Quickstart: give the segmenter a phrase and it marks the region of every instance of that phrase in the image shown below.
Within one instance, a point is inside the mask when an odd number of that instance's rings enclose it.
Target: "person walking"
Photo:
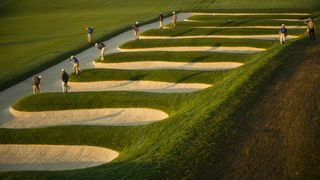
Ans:
[[[173,11],[172,15],[173,13],[172,20],[173,28],[176,28],[177,16],[175,12]]]
[[[286,29],[285,24],[282,24],[281,29],[280,27],[279,34],[280,44],[283,45],[284,45],[285,40],[286,42],[287,32],[287,27]]]
[[[41,76],[37,75],[33,75],[32,80],[32,88],[33,94],[36,94],[41,92],[41,86],[40,84]]]
[[[87,33],[87,39],[88,43],[92,43],[93,29],[93,27],[87,27],[89,26],[86,27]]]
[[[62,72],[61,76],[62,90],[65,94],[66,93],[68,92],[68,86],[69,76],[64,69],[61,70]]]
[[[102,62],[104,60],[105,50],[106,52],[105,44],[103,43],[96,43],[95,46],[100,50],[100,54],[99,58]]]
[[[71,61],[72,61],[73,65],[73,74],[75,74],[77,76],[78,75],[80,70],[79,69],[79,62],[78,58],[74,57],[76,56],[70,56],[72,57],[68,60]]]
[[[138,24],[140,23],[136,22],[133,26],[132,24],[132,28],[134,32],[134,37],[136,40],[139,39],[139,25]]]
[[[159,27],[161,29],[163,29],[163,23],[164,17],[162,13],[161,11],[158,17],[159,17],[159,24],[160,22]]]
[[[316,40],[315,31],[315,24],[312,18],[310,18],[306,21],[307,27],[307,31],[309,34],[310,41],[311,39]]]

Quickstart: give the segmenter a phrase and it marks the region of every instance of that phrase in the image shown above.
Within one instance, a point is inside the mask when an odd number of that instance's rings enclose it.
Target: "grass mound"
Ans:
[[[104,61],[98,61],[101,63],[111,63],[124,62],[147,61],[157,61],[180,62],[240,62],[244,63],[249,61],[254,55],[241,53],[239,54],[222,53],[214,52],[124,52],[111,54],[106,55]]]
[[[155,39],[133,40],[125,43],[120,46],[120,48],[126,49],[135,48],[142,48],[163,47],[178,47],[199,46],[207,46],[218,47],[223,46],[230,47],[237,46],[242,47],[240,46],[250,47],[267,48],[271,46],[277,42],[275,41],[266,40],[248,39],[229,39],[203,38],[197,38],[193,39],[164,39],[166,40],[159,39]]]
[[[277,35],[279,32],[279,30],[273,29],[253,29],[249,28],[245,29],[221,29],[201,28],[202,29],[196,28],[188,28],[178,27],[174,29],[165,29],[163,30],[159,29],[155,29],[147,31],[141,34],[144,36],[186,36],[207,35],[258,35],[273,34]],[[306,31],[303,29],[292,29],[288,30],[288,35],[300,35],[304,33]],[[281,25],[281,23],[278,24]]]

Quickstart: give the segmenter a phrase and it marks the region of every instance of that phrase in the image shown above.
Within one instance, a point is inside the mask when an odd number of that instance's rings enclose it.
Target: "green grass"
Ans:
[[[153,29],[142,33],[142,35],[147,36],[186,36],[205,35],[255,35],[274,34],[278,34],[279,30],[275,29],[252,29],[248,28],[238,29],[225,29],[199,28],[188,28],[178,27],[174,29],[166,29],[160,30],[162,29]],[[304,33],[306,29],[291,29],[287,31],[289,35],[300,35]]]
[[[108,177],[114,179],[124,178],[143,179],[152,179],[160,176],[164,178],[188,178],[195,174],[202,161],[207,155],[208,149],[218,159],[221,151],[236,138],[238,133],[236,123],[229,119],[238,108],[247,105],[245,99],[251,99],[251,95],[259,89],[265,78],[269,76],[278,65],[284,62],[292,50],[275,46],[271,50],[256,56],[254,61],[244,68],[239,68],[232,72],[229,77],[216,84],[216,86],[200,92],[186,96],[181,99],[171,97],[165,98],[170,102],[179,102],[180,106],[169,119],[146,126],[136,127],[98,127],[78,126],[56,127],[40,129],[12,130],[0,129],[1,143],[14,143],[18,142],[48,144],[88,144],[112,148],[122,153],[118,159],[108,164],[83,170],[52,172],[21,172],[1,173],[2,177],[46,178],[50,179],[63,178],[87,178],[93,175],[97,178]],[[15,105],[22,103],[24,108],[34,107],[30,103],[36,104],[37,110],[55,103],[61,105],[61,101],[70,102],[76,107],[81,106],[93,106],[90,104],[97,102],[107,105],[107,100],[116,94],[112,93],[99,92],[107,96],[103,99],[99,99],[97,93],[43,94],[27,97],[24,102],[20,102]],[[35,98],[48,97],[40,106]],[[170,110],[174,107],[166,107],[164,102],[160,109],[166,109]],[[129,100],[132,93],[128,93],[124,101]],[[155,103],[151,101],[149,105],[158,106],[159,102]],[[74,96],[73,101],[67,101],[68,97]],[[140,104],[147,100],[152,101],[146,96]],[[113,102],[120,101],[115,97]],[[66,132],[71,135],[65,137]],[[140,95],[145,96],[145,92]],[[279,56],[275,55],[282,52]]]
[[[306,25],[302,22],[288,21],[283,21],[263,20],[216,20],[214,21],[209,21],[195,22],[191,22],[185,21],[177,22],[177,27],[201,27],[220,26],[226,27],[243,26],[279,26],[280,29],[281,24],[285,24],[288,26],[302,26]],[[169,24],[165,27],[172,27],[172,24]]]
[[[303,20],[308,18],[311,16],[305,15],[254,15],[256,16],[250,15],[242,15],[236,16],[220,15],[216,16],[206,15],[196,15],[191,17],[187,19],[192,20],[205,21],[222,20],[259,20],[284,19],[299,19]]]
[[[242,62],[244,63],[249,61],[254,55],[250,54],[242,54],[244,53],[238,54],[227,53],[209,52],[123,52],[121,53],[117,53],[106,55],[104,61],[98,61],[101,63],[111,63],[124,62],[147,61],[159,61],[180,62]]]
[[[160,11],[166,12],[174,10],[201,11],[205,11],[212,10],[221,12],[240,11],[233,8],[241,9],[245,12],[256,11],[266,11],[264,9],[280,12],[287,11],[309,11],[306,9],[315,9],[320,6],[317,0],[297,1],[286,0],[277,2],[272,2],[265,0],[257,2],[252,2],[252,0],[245,0],[240,2],[236,0],[218,0],[214,1],[208,0],[197,1],[191,0],[176,0],[161,2],[154,0],[139,0],[135,1],[123,0],[119,1],[113,0],[106,1],[102,0],[94,0],[89,2],[84,0],[59,0],[53,1],[39,0],[31,1],[17,0],[13,1],[5,0],[0,3],[0,24],[1,22],[0,32],[2,35],[0,46],[0,58],[1,62],[0,71],[0,90],[6,88],[28,77],[34,73],[49,67],[90,46],[86,42],[86,33],[84,29],[85,25],[91,25],[95,27],[94,40],[108,39],[112,35],[116,34],[130,28],[130,25],[136,21],[144,22],[148,20],[155,19]]]
[[[31,95],[23,98],[14,103],[12,106],[15,109],[23,111],[41,111],[69,109],[83,109],[106,108],[115,108],[146,107],[151,108],[160,109],[170,114],[172,114],[178,110],[180,106],[180,102],[189,95],[185,94],[163,94],[151,93],[129,92],[84,92],[82,93],[70,93],[66,94],[60,93],[42,93],[38,95]]]
[[[195,38],[193,39],[153,39],[137,40],[133,40],[125,43],[120,46],[120,48],[126,49],[135,48],[139,48],[166,47],[177,47],[198,46],[210,46],[214,47],[225,46],[247,46],[252,47],[267,48],[271,46],[277,42],[269,40],[246,39],[231,39],[225,38],[227,39],[207,38]]]
[[[200,71],[178,70],[117,70],[95,69],[89,69],[81,72],[78,76],[72,75],[69,81],[80,82],[106,81],[111,80],[145,80],[166,82],[183,83],[209,83],[213,84],[219,81],[229,74],[229,71]]]

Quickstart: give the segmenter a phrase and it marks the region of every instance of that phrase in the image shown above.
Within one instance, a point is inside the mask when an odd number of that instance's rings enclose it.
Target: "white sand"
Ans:
[[[210,13],[198,12],[194,12],[190,14],[195,15],[204,15],[221,16],[251,16],[268,15],[303,15],[301,16],[311,15],[308,13]]]
[[[296,19],[270,19],[269,20],[278,21],[283,21],[298,22],[303,22],[306,20]],[[210,20],[198,20],[184,19],[184,21],[189,22],[210,22]],[[226,21],[228,21],[227,19]],[[258,19],[257,21],[259,21]],[[282,22],[278,22],[280,23]]]
[[[90,109],[67,110],[53,111],[27,112],[22,111],[18,111],[12,108],[11,107],[10,111],[15,118],[1,126],[3,128],[24,128],[45,127],[63,125],[88,125],[111,126],[130,126],[147,124],[153,122],[162,120],[168,117],[168,114],[158,110],[145,108],[112,108]]]
[[[279,35],[277,34],[274,34],[270,35],[205,35],[187,36],[149,36],[140,36],[140,39],[185,39],[202,38],[218,38],[237,39],[251,39],[270,40],[275,40],[279,39]],[[288,39],[292,39],[300,37],[298,36],[288,35],[287,38]]]
[[[144,81],[124,80],[122,81],[109,81],[87,82],[71,82],[69,83],[71,87],[71,91],[127,91],[135,91],[144,92],[165,93],[188,93],[198,91],[207,88],[211,86],[210,84],[196,83],[174,83],[166,82],[148,81]]]
[[[190,26],[193,28],[197,28],[212,29],[279,29],[282,27],[278,26],[226,26],[222,27],[216,26],[206,26],[194,27]],[[304,26],[286,26],[287,29],[305,29],[308,27]]]
[[[110,149],[98,147],[90,146],[82,146],[60,145],[26,145],[10,144],[6,145],[2,144],[0,147],[0,171],[27,171],[36,170],[40,171],[49,170],[49,171],[66,170],[80,169],[89,167],[98,166],[109,162],[118,157],[119,153]]]
[[[133,52],[160,51],[203,51],[216,52],[235,53],[256,53],[261,52],[267,50],[263,48],[247,47],[220,47],[204,46],[200,46],[198,47],[163,47],[149,48],[145,48],[125,49],[119,48],[117,49],[121,52]]]
[[[138,61],[137,62],[133,62],[111,63],[98,63],[94,62],[95,68],[116,69],[123,69],[138,70],[142,70],[163,69],[172,69],[191,70],[224,70],[236,68],[243,65],[243,63],[233,62],[203,62],[205,63],[199,62],[179,62],[157,61]]]

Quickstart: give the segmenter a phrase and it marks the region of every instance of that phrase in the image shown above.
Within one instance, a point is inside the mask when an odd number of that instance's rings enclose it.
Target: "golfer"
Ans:
[[[164,17],[162,13],[161,11],[158,17],[159,17],[159,24],[160,22],[159,28],[162,29],[163,29],[163,23]]]
[[[132,28],[134,33],[134,37],[136,40],[139,39],[139,28],[138,24],[140,23],[136,22],[133,26],[132,24]]]
[[[309,34],[310,41],[311,39],[316,40],[315,31],[315,24],[312,18],[310,18],[305,22],[307,25],[307,31]]]
[[[66,93],[68,92],[68,86],[69,76],[65,71],[64,69],[61,70],[62,72],[61,76],[62,90],[65,94]]]
[[[32,80],[32,86],[33,94],[35,94],[40,93],[41,89],[40,80],[41,80],[41,76],[37,75],[33,75]]]
[[[106,52],[105,44],[103,43],[96,43],[95,46],[100,50],[100,54],[99,58],[102,62],[104,60],[105,50]]]
[[[173,13],[172,20],[173,28],[176,28],[177,16],[175,12],[173,11],[172,15]]]
[[[93,27],[86,27],[87,33],[87,41],[90,43],[92,43]]]
[[[72,61],[73,65],[73,74],[78,75],[80,70],[79,69],[79,62],[78,58],[74,57],[76,56],[70,56],[72,57],[68,60],[71,61]]]
[[[282,24],[282,25],[279,31],[279,36],[280,44],[283,45],[284,45],[285,40],[286,42],[287,32],[287,27],[286,29],[285,24]]]

